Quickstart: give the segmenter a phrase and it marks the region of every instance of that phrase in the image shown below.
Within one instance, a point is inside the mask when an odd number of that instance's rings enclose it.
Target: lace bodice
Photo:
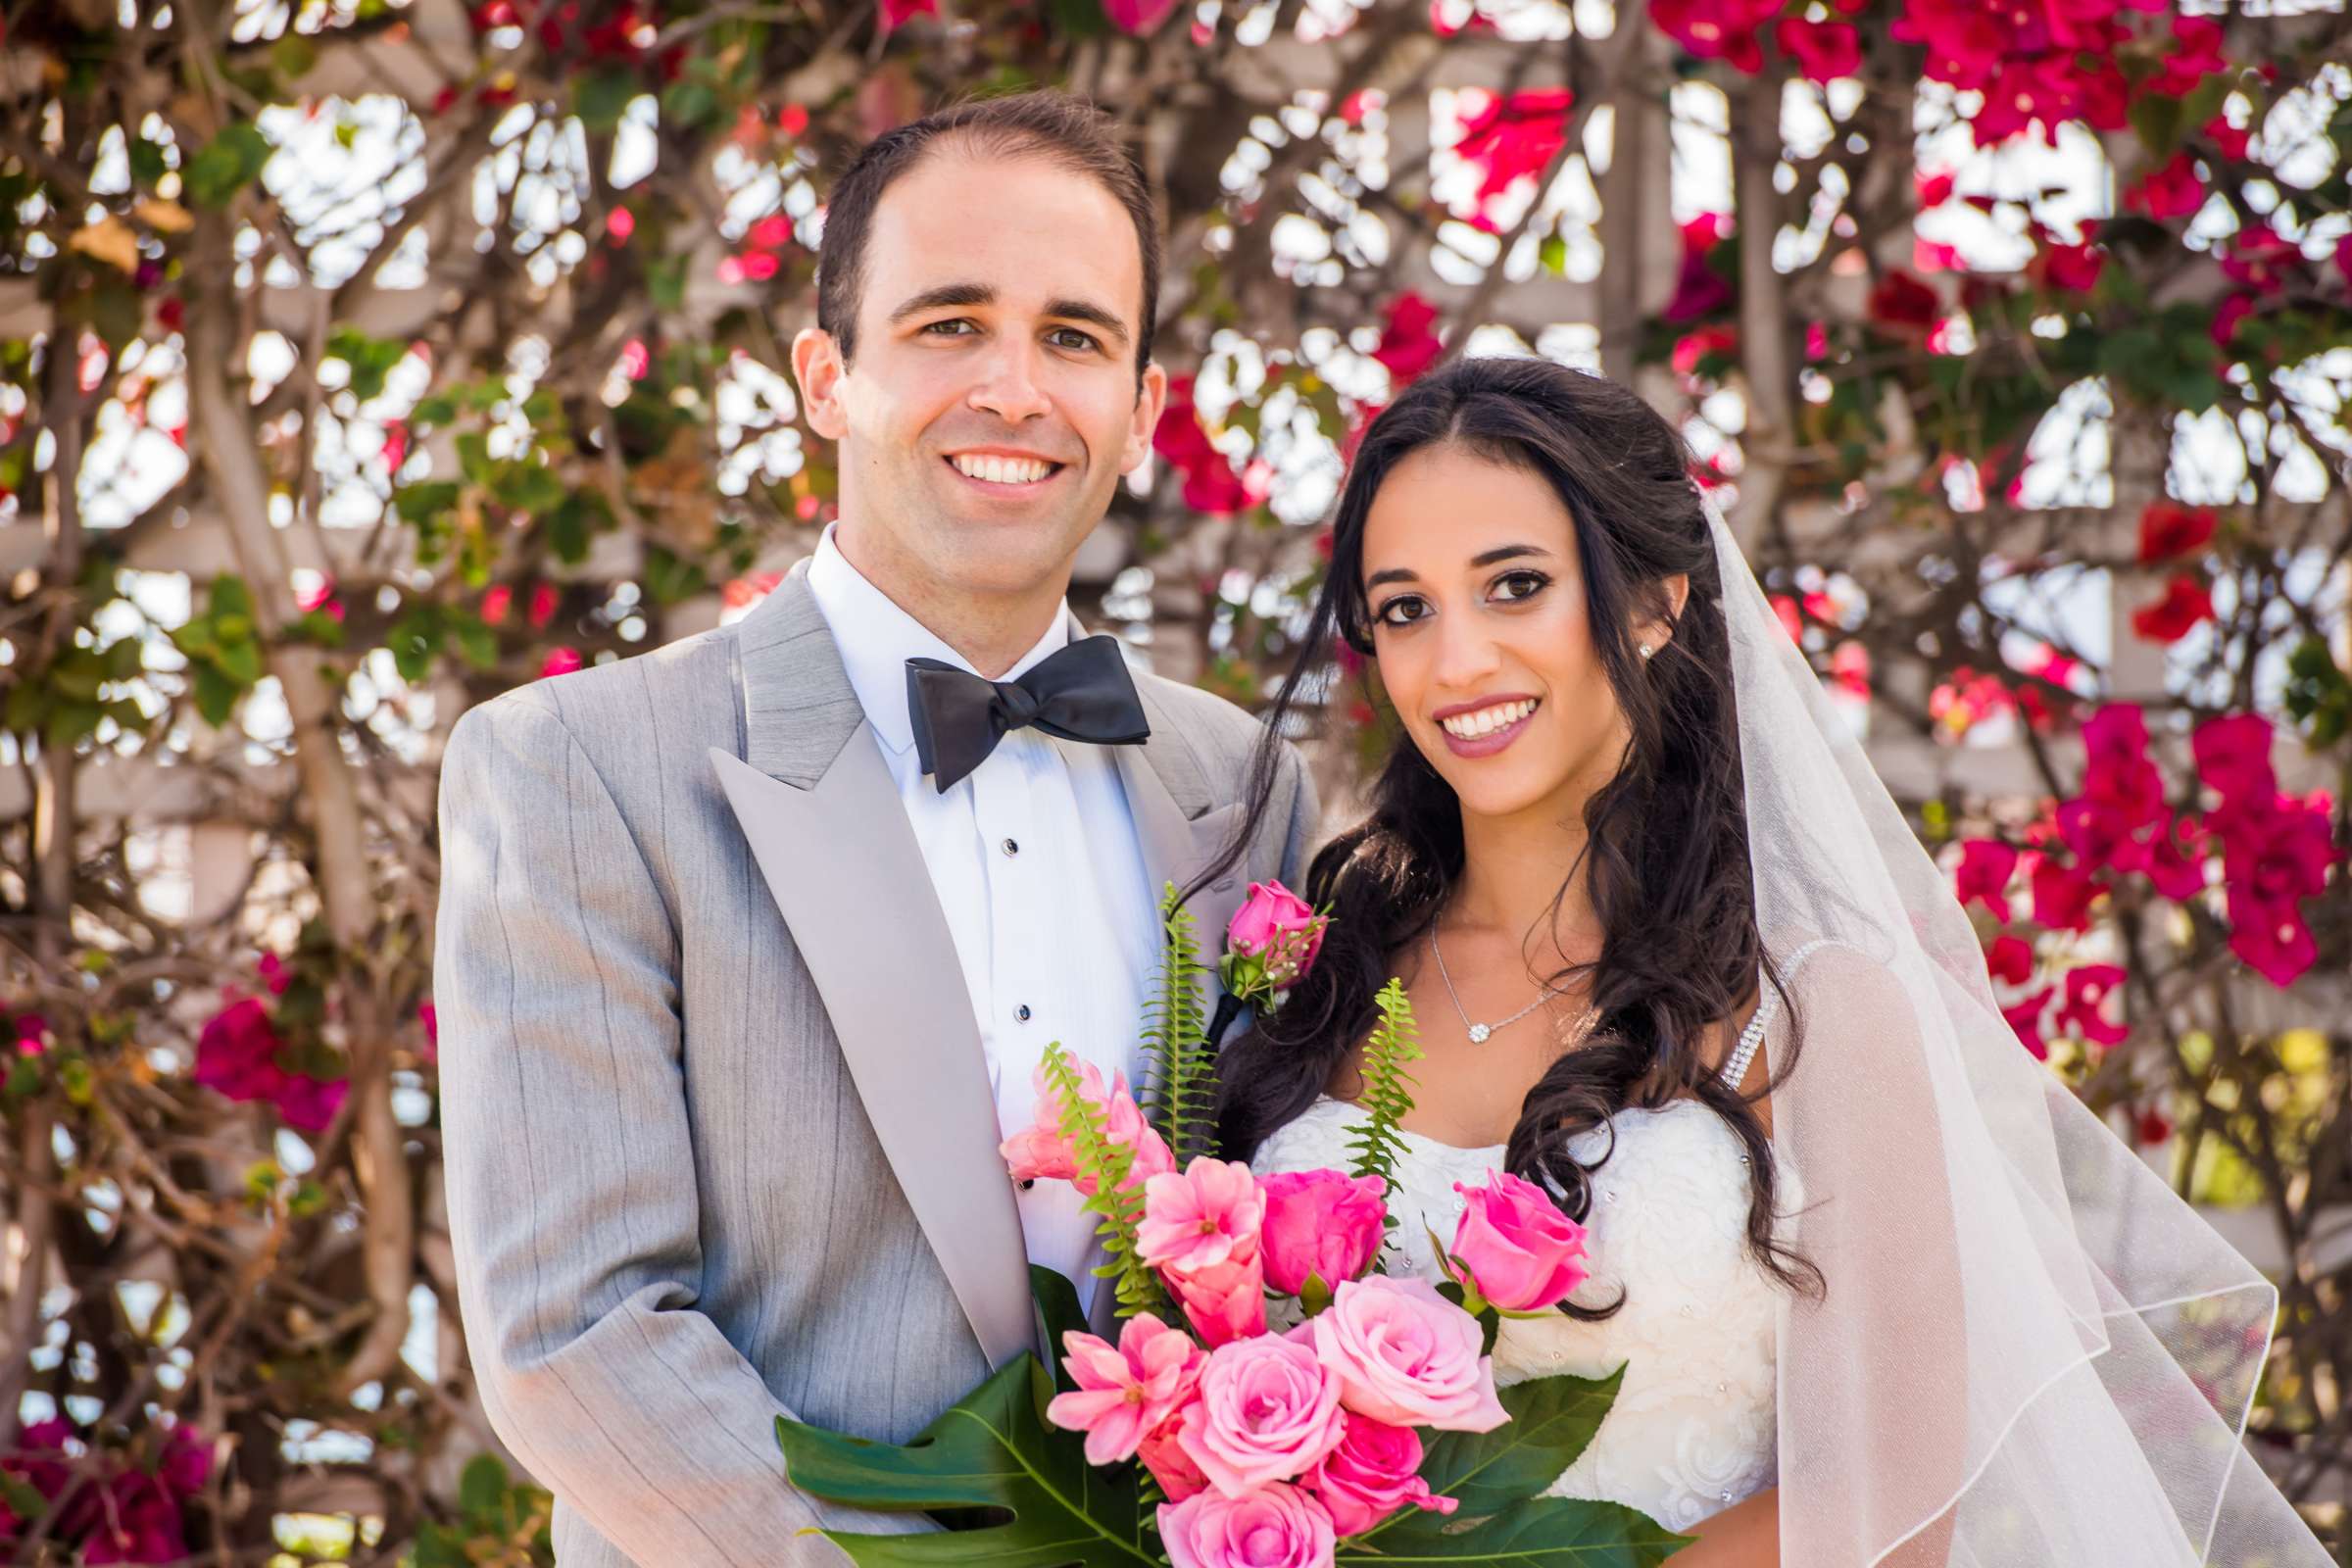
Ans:
[[[1751,1193],[1742,1145],[1715,1111],[1685,1100],[1656,1110],[1628,1109],[1615,1118],[1616,1147],[1597,1174],[1595,1199],[1587,1220],[1592,1276],[1573,1298],[1580,1304],[1604,1305],[1624,1291],[1624,1306],[1609,1319],[1590,1324],[1565,1317],[1503,1321],[1494,1356],[1499,1385],[1564,1372],[1591,1377],[1627,1365],[1619,1397],[1588,1449],[1549,1489],[1551,1495],[1622,1501],[1673,1529],[1683,1529],[1776,1483],[1776,1325],[1783,1290],[1754,1260],[1744,1237]],[[1443,1279],[1425,1230],[1449,1239],[1463,1207],[1453,1184],[1475,1185],[1502,1161],[1503,1148],[1461,1149],[1406,1132],[1390,1201],[1399,1217],[1381,1269]],[[1352,1104],[1325,1097],[1265,1141],[1250,1163],[1257,1172],[1348,1166],[1348,1138],[1364,1113]],[[1570,1146],[1581,1159],[1598,1154],[1610,1134],[1596,1129]],[[1784,1213],[1794,1207],[1793,1176],[1783,1166],[1776,1198]]]

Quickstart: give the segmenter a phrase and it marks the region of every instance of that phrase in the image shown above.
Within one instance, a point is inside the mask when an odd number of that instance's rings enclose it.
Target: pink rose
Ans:
[[[1250,883],[1245,901],[1227,925],[1227,954],[1219,966],[1226,990],[1241,1000],[1265,1002],[1294,985],[1310,968],[1319,952],[1328,920],[1281,883]]]
[[[1146,1312],[1125,1321],[1116,1348],[1094,1335],[1074,1332],[1065,1335],[1066,1365],[1079,1390],[1058,1395],[1048,1404],[1047,1419],[1065,1430],[1086,1432],[1085,1456],[1091,1464],[1104,1465],[1131,1457],[1147,1436],[1190,1401],[1206,1358],[1188,1336]]]
[[[1208,1478],[1184,1450],[1179,1440],[1184,1413],[1180,1411],[1145,1438],[1137,1449],[1137,1459],[1148,1468],[1170,1502],[1180,1502],[1209,1488]]]
[[[1335,1535],[1332,1518],[1320,1503],[1298,1489],[1278,1483],[1238,1498],[1228,1498],[1212,1489],[1157,1510],[1158,1529],[1173,1568],[1323,1568],[1334,1560]]]
[[[1319,1278],[1327,1290],[1361,1274],[1384,1239],[1385,1182],[1378,1174],[1356,1179],[1331,1169],[1271,1174],[1260,1182],[1265,1207],[1261,1242],[1266,1282],[1273,1290],[1296,1297],[1311,1274]]]
[[[1203,1155],[1194,1159],[1185,1172],[1156,1174],[1147,1181],[1145,1210],[1138,1232],[1139,1252],[1145,1262],[1173,1276],[1207,1274],[1231,1263],[1250,1263],[1258,1257],[1265,1203],[1257,1182],[1248,1166]]]
[[[1474,1189],[1454,1184],[1466,1203],[1450,1250],[1469,1270],[1480,1297],[1506,1311],[1539,1311],[1555,1305],[1587,1279],[1585,1228],[1562,1212],[1540,1188],[1512,1174],[1490,1171],[1488,1185]]]
[[[1352,1412],[1396,1425],[1477,1432],[1492,1431],[1509,1418],[1496,1397],[1491,1358],[1481,1354],[1482,1332],[1477,1320],[1440,1295],[1426,1280],[1372,1276],[1338,1286],[1331,1307],[1310,1321],[1318,1357],[1341,1378],[1343,1403]]]
[[[1254,1256],[1246,1262],[1229,1262],[1218,1267],[1188,1273],[1163,1273],[1163,1277],[1198,1334],[1212,1348],[1263,1333],[1265,1326],[1262,1259]]]
[[[1449,1515],[1459,1506],[1456,1498],[1435,1495],[1418,1471],[1425,1455],[1422,1441],[1413,1429],[1349,1414],[1342,1443],[1300,1483],[1326,1506],[1339,1536],[1358,1536],[1408,1504]]]
[[[1289,1481],[1316,1466],[1341,1441],[1345,1431],[1338,1379],[1304,1340],[1263,1335],[1232,1343],[1212,1352],[1200,1376],[1200,1398],[1188,1409],[1177,1441],[1217,1491],[1236,1497],[1272,1482]]]

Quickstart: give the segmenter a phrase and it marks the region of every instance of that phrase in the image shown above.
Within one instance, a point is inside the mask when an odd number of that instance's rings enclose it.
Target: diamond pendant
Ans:
[[[1468,1032],[1468,1037],[1472,1044],[1482,1044],[1490,1037],[1492,1030],[1490,1026],[1482,1023],[1477,1023],[1470,1026]]]

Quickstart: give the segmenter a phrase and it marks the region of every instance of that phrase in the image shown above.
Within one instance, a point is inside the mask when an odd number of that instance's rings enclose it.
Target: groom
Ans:
[[[842,177],[826,214],[818,323],[792,346],[809,425],[839,445],[841,516],[808,562],[741,621],[641,656],[514,690],[467,712],[450,736],[442,772],[443,889],[435,959],[450,1225],[468,1349],[494,1429],[556,1496],[555,1546],[564,1568],[840,1563],[811,1524],[906,1533],[924,1524],[836,1509],[790,1490],[772,1433],[780,1414],[891,1442],[910,1437],[991,1369],[1036,1346],[1025,1262],[1046,1263],[1092,1286],[1093,1229],[1062,1183],[1016,1191],[997,1145],[1033,1118],[1032,1073],[1048,1041],[1130,1077],[1162,884],[1186,884],[1234,827],[1255,722],[1206,694],[1126,669],[1110,640],[1087,641],[1063,603],[1074,555],[1149,449],[1166,379],[1150,358],[1158,234],[1146,189],[1100,116],[1071,98],[1041,94],[965,105],[884,135]],[[1296,877],[1314,810],[1302,768],[1289,756],[1266,836],[1192,905],[1210,943],[1250,878]]]

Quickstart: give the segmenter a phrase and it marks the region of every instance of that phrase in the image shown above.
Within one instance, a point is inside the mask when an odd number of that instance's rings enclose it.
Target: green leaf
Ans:
[[[1044,1344],[1053,1349],[1057,1387],[1067,1393],[1077,1386],[1067,1372],[1064,1349],[1066,1333],[1090,1331],[1074,1282],[1055,1269],[1032,1263],[1029,1269],[1032,1293],[1042,1324]]]
[[[411,425],[445,425],[456,416],[457,410],[456,399],[444,394],[436,394],[419,401],[410,414]]]
[[[1421,1057],[1413,1010],[1400,982],[1393,977],[1375,999],[1382,1018],[1363,1047],[1361,1070],[1364,1085],[1361,1101],[1369,1115],[1351,1131],[1348,1146],[1356,1153],[1350,1173],[1359,1178],[1379,1174],[1393,1191],[1396,1187],[1395,1163],[1403,1147],[1397,1125],[1412,1109],[1414,1081],[1407,1067]],[[1386,1221],[1393,1228],[1397,1218],[1392,1211]]]
[[[647,545],[644,566],[644,584],[647,595],[658,606],[673,605],[702,591],[707,585],[707,577],[702,567],[684,560],[661,545]]]
[[[572,108],[586,129],[597,134],[611,132],[617,126],[629,102],[644,90],[635,74],[621,69],[609,67],[574,79]]]
[[[891,1513],[974,1509],[1010,1517],[978,1529],[879,1537],[833,1529],[821,1532],[856,1563],[873,1568],[933,1564],[986,1564],[996,1568],[1131,1568],[1159,1562],[1156,1550],[1147,1546],[1144,1512],[1133,1467],[1097,1468],[1086,1463],[1081,1436],[1052,1428],[1042,1414],[1054,1387],[1036,1357],[1024,1353],[981,1384],[904,1446],[848,1437],[779,1417],[775,1429],[793,1488],[827,1500]]]
[[[1569,251],[1564,239],[1557,233],[1544,238],[1540,247],[1540,262],[1544,269],[1556,275],[1565,275]]]
[[[289,30],[270,47],[270,56],[271,67],[290,84],[308,74],[316,67],[318,56],[317,49],[306,36]]]
[[[256,125],[241,121],[227,126],[191,157],[183,175],[189,198],[199,206],[217,210],[225,207],[238,191],[257,176],[273,149]]]
[[[1419,1563],[1521,1565],[1525,1568],[1651,1568],[1690,1543],[1631,1508],[1615,1503],[1548,1497],[1516,1504],[1509,1511],[1485,1518],[1466,1528],[1434,1513],[1412,1510],[1396,1525],[1360,1539],[1366,1544],[1343,1543],[1334,1561],[1341,1568],[1396,1568]]]
[[[494,1515],[503,1505],[510,1482],[505,1466],[495,1455],[485,1453],[475,1457],[466,1465],[461,1475],[458,1500],[461,1510],[469,1515]]]
[[[169,170],[165,150],[162,145],[143,136],[138,136],[129,141],[128,157],[133,179],[151,189]]]
[[[1214,1095],[1214,1052],[1207,1036],[1195,918],[1179,902],[1179,889],[1172,882],[1164,885],[1162,902],[1163,955],[1154,990],[1147,1004],[1143,1044],[1149,1065],[1149,1115],[1182,1170],[1197,1155],[1210,1152]]]
[[[690,130],[710,120],[717,112],[717,98],[711,88],[699,82],[680,80],[670,84],[661,97],[662,119],[670,125]]]
[[[232,614],[250,617],[253,612],[253,602],[250,590],[240,577],[229,573],[216,575],[210,589],[208,612],[215,616]]]
[[[42,1080],[39,1068],[33,1059],[21,1057],[11,1064],[2,1095],[12,1103],[27,1099],[39,1090]],[[8,1492],[0,1490],[0,1502],[21,1518],[38,1517],[42,1504],[36,1493],[33,1499],[34,1505],[29,1512]],[[0,1471],[0,1489],[4,1489],[14,1483],[14,1478]]]
[[[1512,1420],[1489,1434],[1447,1432],[1431,1434],[1420,1473],[1436,1494],[1459,1498],[1461,1518],[1493,1513],[1541,1494],[1583,1453],[1618,1396],[1624,1368],[1603,1378],[1544,1377],[1499,1389],[1497,1396]]]
[[[454,627],[460,656],[474,668],[486,670],[495,666],[498,659],[497,637],[493,629],[473,618],[457,622]]]
[[[215,667],[226,678],[241,688],[249,688],[259,681],[263,673],[263,662],[260,647],[250,640],[222,643],[213,662]]]
[[[38,682],[23,679],[8,690],[4,706],[0,706],[0,728],[16,734],[29,734],[38,724],[47,708],[46,695]]]
[[[193,693],[199,712],[210,723],[218,727],[225,724],[233,711],[241,689],[224,677],[213,663],[206,662],[193,665]]]
[[[442,513],[454,508],[459,498],[460,487],[456,481],[436,480],[413,483],[402,487],[395,497],[395,510],[403,520],[415,525],[421,525]]]

